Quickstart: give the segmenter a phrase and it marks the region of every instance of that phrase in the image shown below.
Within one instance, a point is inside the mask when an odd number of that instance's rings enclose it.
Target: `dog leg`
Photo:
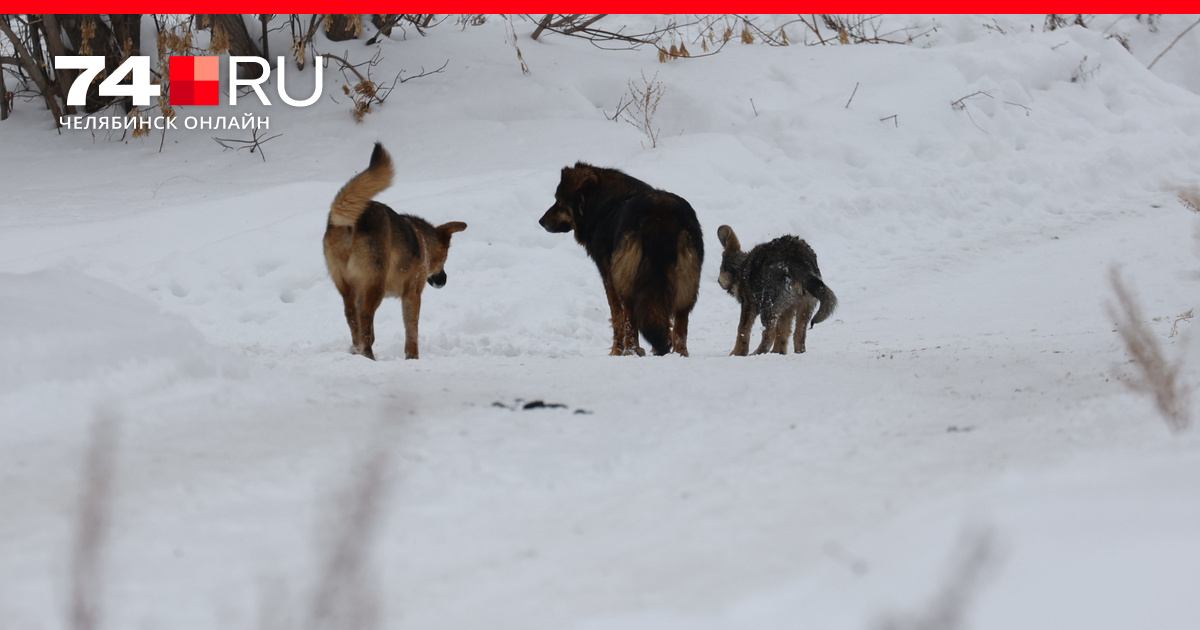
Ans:
[[[420,280],[407,287],[402,296],[403,317],[405,326],[405,359],[419,359],[418,338],[419,333],[418,325],[421,303],[422,290],[424,285]]]
[[[811,295],[806,295],[801,301],[797,311],[796,326],[794,340],[794,349],[796,353],[803,353],[807,351],[805,347],[807,330],[809,326],[809,322],[817,306],[817,301]]]
[[[790,308],[783,312],[778,321],[774,341],[771,352],[783,355],[787,355],[788,346],[788,342],[792,335],[792,327],[796,312],[796,308]]]
[[[361,354],[375,361],[372,348],[375,338],[373,323],[374,316],[383,299],[384,293],[384,285],[370,286],[360,294],[361,302],[358,320]]]
[[[631,312],[624,300],[617,298],[619,318],[619,338],[617,344],[617,354],[627,356],[645,356],[645,352],[640,346],[640,340],[638,332],[633,325]]]
[[[351,354],[361,354],[361,342],[358,324],[358,310],[354,293],[352,289],[349,285],[338,284],[337,287],[343,299],[345,316],[352,336],[352,341]]]
[[[613,287],[611,283],[611,279],[606,276],[602,276],[603,283],[610,309],[610,320],[613,330],[613,341],[609,356],[618,356],[623,354],[624,348],[621,342],[624,336],[624,331],[622,325],[622,307]]]
[[[618,296],[609,278],[605,277],[603,281],[610,307],[611,321],[613,329],[613,344],[609,356],[621,356],[630,355],[645,356],[645,351],[641,348],[638,334],[633,325],[631,312],[624,300]]]
[[[689,356],[687,345],[688,325],[690,309],[677,312],[674,317],[674,323],[672,327],[672,348],[682,356]]]
[[[760,344],[754,352],[755,355],[765,353],[771,346],[775,339],[778,320],[778,316],[771,318],[763,316],[763,324],[764,328]]]
[[[731,355],[736,356],[746,356],[748,353],[750,336],[754,321],[757,315],[756,309],[751,305],[747,304],[743,304],[739,323],[735,345]]]

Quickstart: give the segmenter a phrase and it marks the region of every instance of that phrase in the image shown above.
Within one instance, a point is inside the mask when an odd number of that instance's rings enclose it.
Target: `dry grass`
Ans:
[[[960,541],[956,561],[932,600],[918,613],[888,615],[876,628],[880,630],[959,630],[967,627],[966,618],[970,608],[996,562],[996,552],[993,537],[988,531],[978,531],[965,534]]]
[[[373,630],[381,627],[382,598],[379,579],[373,567],[371,550],[379,532],[383,508],[389,486],[390,451],[378,447],[357,463],[342,489],[323,511],[326,516],[314,545],[318,559],[317,570],[304,599],[291,598],[301,580],[291,578],[266,581],[262,585],[256,626],[261,630]],[[104,565],[109,543],[114,497],[113,488],[117,457],[117,418],[111,413],[100,411],[90,433],[82,469],[82,486],[70,558],[65,627],[71,630],[98,630],[103,627],[103,607],[106,583]]]
[[[107,412],[100,411],[93,425],[85,457],[83,472],[83,485],[78,513],[75,524],[75,534],[70,561],[70,594],[67,626],[72,630],[94,630],[100,627],[103,578],[103,556],[108,536],[112,498],[112,488],[115,465],[116,419]]]
[[[1187,429],[1191,423],[1189,404],[1190,388],[1182,383],[1181,374],[1182,360],[1172,361],[1168,360],[1157,337],[1146,323],[1136,299],[1122,279],[1118,270],[1114,268],[1111,272],[1110,277],[1116,299],[1115,304],[1109,303],[1109,313],[1117,323],[1117,330],[1138,374],[1122,380],[1133,389],[1148,394],[1153,398],[1156,407],[1172,432],[1180,432]]]
[[[388,466],[390,454],[381,449],[369,456],[359,474],[351,479],[341,496],[334,502],[333,513],[328,529],[331,537],[322,543],[324,555],[311,598],[306,627],[310,630],[367,630],[380,627],[381,597],[378,578],[374,573],[368,553],[379,527],[382,502],[388,487]]]

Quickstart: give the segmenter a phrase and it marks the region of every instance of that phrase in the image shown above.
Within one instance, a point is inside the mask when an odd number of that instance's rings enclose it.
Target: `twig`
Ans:
[[[752,106],[752,108],[756,117],[759,115],[757,111],[756,107],[752,98],[749,98],[750,102]]]
[[[449,59],[440,67],[431,71],[426,71],[422,65],[421,73],[404,78],[399,78],[403,71],[397,75],[399,84],[415,79],[443,72],[449,63]]]
[[[1006,104],[1011,105],[1023,108],[1026,112],[1026,116],[1030,116],[1032,109],[1024,105],[1012,102],[1006,101],[1003,103]]]
[[[211,138],[226,150],[236,150],[249,149],[251,153],[258,151],[261,158],[265,162],[266,160],[262,145],[269,141],[282,135],[282,133],[265,138],[260,139],[258,135],[259,131],[257,128],[252,130],[252,139],[250,140]],[[232,143],[246,145],[244,146],[233,146],[225,143]]]
[[[951,103],[952,109],[965,111],[969,119],[976,128],[988,135],[992,135],[975,122],[969,110],[966,106],[966,100],[980,95],[985,96],[989,98],[993,98],[990,94],[984,91],[978,91],[963,97]]]
[[[985,96],[989,98],[993,98],[990,94],[984,91],[978,91],[951,102],[952,109],[965,109],[965,100],[981,95]]]
[[[615,122],[619,120],[623,112],[632,104],[632,100],[626,100],[624,94],[619,101],[615,113],[610,117],[605,113],[606,118]]]
[[[894,115],[879,119],[881,123],[882,122],[890,119],[894,121],[896,127],[898,128],[898,114]]]
[[[827,43],[823,36],[821,35],[815,14],[810,14],[811,16],[812,22],[810,23],[801,16],[800,21],[806,25],[817,36],[818,40],[821,45],[827,45]]]
[[[852,100],[856,94],[859,84],[857,81],[854,89],[850,97],[845,106],[845,109],[849,107]]]
[[[1181,38],[1198,25],[1200,25],[1200,20],[1193,23],[1178,36],[1147,66],[1147,70],[1152,69],[1159,59],[1169,51]]]

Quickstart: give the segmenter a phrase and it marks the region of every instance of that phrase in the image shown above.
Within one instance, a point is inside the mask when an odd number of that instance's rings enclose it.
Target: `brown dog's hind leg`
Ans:
[[[352,336],[352,341],[351,354],[361,354],[361,343],[358,325],[358,311],[355,295],[350,285],[338,283],[337,287],[343,299],[345,316]]]
[[[418,325],[421,305],[422,283],[418,281],[406,288],[402,296],[403,317],[405,326],[405,359],[419,359],[418,341],[419,329]]]
[[[370,359],[375,360],[372,347],[375,337],[373,324],[374,316],[383,299],[384,288],[382,284],[367,287],[359,296],[361,300],[358,321],[360,344],[359,343],[360,353]]]

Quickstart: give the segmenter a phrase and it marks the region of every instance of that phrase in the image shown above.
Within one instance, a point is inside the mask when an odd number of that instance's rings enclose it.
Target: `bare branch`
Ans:
[[[224,148],[224,150],[232,150],[239,151],[243,149],[249,149],[251,153],[258,152],[264,162],[266,161],[265,154],[263,150],[262,145],[269,141],[282,135],[282,133],[265,138],[259,138],[259,129],[252,129],[252,136],[251,140],[211,138]]]
[[[1160,58],[1173,48],[1176,43],[1190,31],[1198,25],[1200,25],[1200,20],[1197,20],[1188,27],[1175,38],[1167,48],[1162,51],[1147,67],[1148,70],[1153,68]]]
[[[56,127],[61,127],[60,121],[62,117],[62,111],[54,94],[49,79],[21,40],[11,29],[6,19],[0,19],[0,31],[9,39],[21,62],[20,66],[26,71],[37,86],[48,108],[54,116]]]

